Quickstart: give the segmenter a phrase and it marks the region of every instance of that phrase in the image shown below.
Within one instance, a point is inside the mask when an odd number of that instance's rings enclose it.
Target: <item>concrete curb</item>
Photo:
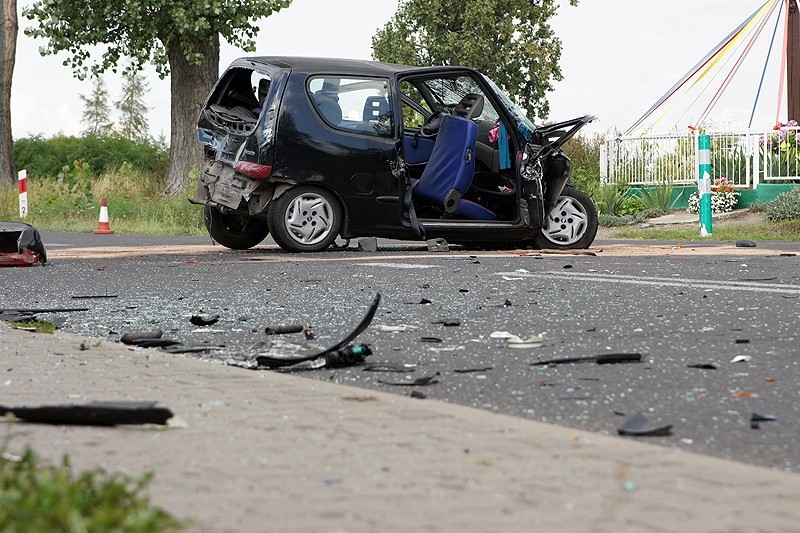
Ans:
[[[81,403],[93,400],[160,400],[186,422],[186,427],[162,430],[146,427],[89,428],[8,423],[12,452],[28,445],[53,463],[68,453],[76,470],[97,467],[134,474],[153,471],[157,474],[150,490],[153,502],[183,517],[195,517],[194,531],[701,531],[800,531],[800,476],[645,444],[635,440],[602,436],[450,404],[374,392],[272,372],[249,371],[151,350],[131,351],[118,344],[95,341],[89,350],[80,351],[81,337],[59,332],[49,335],[27,333],[0,326],[3,404]]]

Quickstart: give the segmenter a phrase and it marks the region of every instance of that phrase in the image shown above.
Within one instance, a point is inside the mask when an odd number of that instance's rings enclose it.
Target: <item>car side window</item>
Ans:
[[[316,110],[328,125],[339,130],[364,134],[389,137],[393,136],[394,126],[393,108],[389,92],[389,81],[385,79],[323,76],[310,77],[307,86],[308,94]]]

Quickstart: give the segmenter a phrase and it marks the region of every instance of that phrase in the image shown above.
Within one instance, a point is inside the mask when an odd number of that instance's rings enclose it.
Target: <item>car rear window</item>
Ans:
[[[394,120],[387,79],[322,76],[310,77],[307,86],[308,94],[315,108],[326,123],[334,128],[345,131],[363,134],[392,137],[394,129]]]

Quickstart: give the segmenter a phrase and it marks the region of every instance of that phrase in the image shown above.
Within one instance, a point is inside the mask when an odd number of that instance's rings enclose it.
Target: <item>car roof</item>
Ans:
[[[264,56],[257,57],[244,57],[237,60],[232,64],[239,65],[250,63],[260,63],[266,65],[272,65],[282,68],[289,68],[300,72],[311,73],[337,73],[363,75],[381,75],[385,76],[403,72],[419,71],[423,72],[427,70],[444,71],[451,70],[455,71],[472,70],[465,67],[423,67],[389,63],[369,60],[319,57]]]

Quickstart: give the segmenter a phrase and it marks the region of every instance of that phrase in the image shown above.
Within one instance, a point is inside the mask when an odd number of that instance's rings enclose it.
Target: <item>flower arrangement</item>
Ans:
[[[711,189],[711,203],[712,213],[722,213],[732,211],[738,203],[740,193],[734,189],[732,182],[725,177],[715,179]],[[700,200],[698,192],[694,192],[689,196],[688,203],[688,212],[693,213],[698,213]]]

